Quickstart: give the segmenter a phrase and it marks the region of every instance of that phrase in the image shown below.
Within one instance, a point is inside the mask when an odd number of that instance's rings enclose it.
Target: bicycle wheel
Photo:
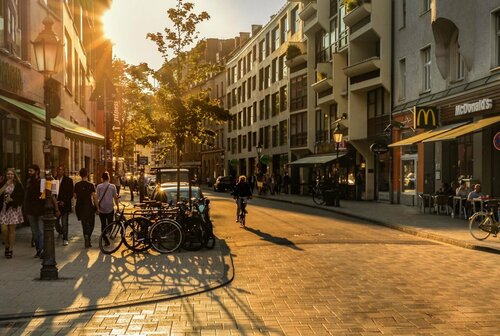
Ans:
[[[136,252],[141,252],[145,251],[149,249],[151,245],[148,236],[148,229],[151,224],[147,218],[143,217],[135,217],[128,220],[124,223],[124,244],[130,249]]]
[[[315,188],[313,191],[313,199],[314,203],[318,205],[322,205],[325,203],[324,196],[321,190]]]
[[[197,251],[205,246],[207,233],[203,226],[201,222],[201,218],[193,217],[187,217],[182,223],[184,230],[183,232],[184,236],[184,240],[182,245],[183,249],[190,251]]]
[[[242,211],[239,216],[239,218],[240,226],[245,227],[246,221],[246,214]]]
[[[99,238],[99,247],[102,253],[107,254],[111,254],[119,249],[123,242],[123,225],[119,222],[115,221],[107,225],[102,232]]]
[[[157,251],[161,253],[169,253],[173,252],[179,248],[183,240],[183,234],[180,226],[176,221],[170,220],[164,219],[166,220],[161,220],[155,223],[151,229],[149,235],[150,242],[152,247]]]
[[[478,240],[482,240],[486,239],[490,235],[492,228],[492,220],[490,216],[484,211],[480,211],[471,216],[469,223],[469,229],[471,234],[474,238]]]

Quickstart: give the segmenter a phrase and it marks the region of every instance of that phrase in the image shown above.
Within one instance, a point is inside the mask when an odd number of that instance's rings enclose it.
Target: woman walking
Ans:
[[[116,204],[118,210],[118,196],[115,185],[109,182],[109,173],[105,171],[102,175],[102,183],[97,186],[97,193],[96,191],[98,201],[97,204],[97,209],[99,213],[99,217],[101,222],[101,233],[106,226],[114,220],[114,207],[113,203]]]
[[[77,217],[81,222],[84,239],[84,247],[87,248],[91,247],[91,237],[94,229],[95,221],[95,215],[97,208],[97,199],[94,185],[88,181],[88,172],[86,168],[80,168],[79,175],[83,179],[74,186],[74,196],[76,200],[75,210]]]
[[[0,189],[0,196],[3,196],[3,204],[0,213],[0,221],[2,237],[5,245],[5,257],[10,259],[13,255],[13,249],[15,241],[15,233],[16,225],[22,223],[24,221],[21,209],[24,198],[24,192],[23,187],[18,177],[13,168],[8,168],[6,172],[6,182]]]

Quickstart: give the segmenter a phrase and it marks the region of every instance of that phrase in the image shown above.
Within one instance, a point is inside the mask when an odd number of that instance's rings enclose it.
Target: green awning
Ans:
[[[91,130],[67,120],[60,116],[59,116],[51,120],[51,126],[65,133],[69,137],[76,137],[81,138],[84,140],[102,143],[104,140],[104,136]],[[0,107],[14,107],[21,110],[29,115],[29,116],[34,117],[34,121],[44,125],[45,121],[45,110],[33,105],[0,95]]]

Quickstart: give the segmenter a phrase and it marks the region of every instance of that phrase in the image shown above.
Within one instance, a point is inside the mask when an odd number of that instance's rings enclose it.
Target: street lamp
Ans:
[[[337,124],[333,134],[335,145],[336,143],[336,160],[338,160],[339,152],[339,145],[342,141],[343,137],[343,135],[340,129],[340,124]],[[338,162],[337,163],[338,165]]]
[[[56,117],[59,112],[60,106],[60,101],[59,96],[55,89],[59,86],[57,82],[50,77],[57,72],[60,61],[62,44],[57,36],[52,29],[54,22],[49,16],[42,21],[44,28],[32,43],[34,48],[35,58],[39,72],[43,74],[44,78],[45,129],[45,140],[43,144],[45,171],[45,180],[48,181],[52,179],[51,172],[51,118]],[[44,256],[40,273],[41,280],[54,280],[58,279],[58,270],[56,266],[55,256],[54,235],[54,230],[56,219],[54,215],[54,207],[52,201],[52,196],[50,186],[46,183],[45,190],[45,199],[44,214],[42,219],[44,224]]]
[[[221,171],[222,169],[220,176],[225,176],[225,163],[224,159],[225,161],[225,155],[223,151],[220,156],[222,162],[221,167]]]

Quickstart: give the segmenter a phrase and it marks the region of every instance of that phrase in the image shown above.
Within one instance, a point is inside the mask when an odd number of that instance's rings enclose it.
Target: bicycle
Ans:
[[[324,190],[324,189],[319,180],[316,180],[316,184],[315,185],[312,189],[312,195],[314,203],[318,205],[322,205],[325,203]]]
[[[245,228],[246,226],[246,216],[247,212],[246,210],[246,206],[248,202],[248,198],[246,197],[239,197],[237,200],[238,203],[239,201],[239,205],[240,211],[238,215],[238,220],[240,224],[241,227]]]
[[[493,234],[493,237],[497,237],[497,235],[500,230],[500,225],[499,221],[495,217],[495,210],[497,210],[500,204],[499,202],[495,206],[487,205],[488,211],[479,211],[475,213],[470,217],[469,222],[469,230],[472,236],[476,239],[481,241],[484,240],[490,236],[490,234]]]

